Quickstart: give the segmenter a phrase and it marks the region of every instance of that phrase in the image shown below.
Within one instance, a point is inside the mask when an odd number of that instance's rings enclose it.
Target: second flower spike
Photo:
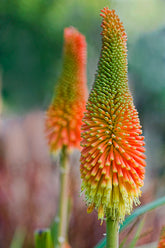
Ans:
[[[46,117],[46,130],[49,144],[51,152],[55,152],[59,149],[64,145],[70,148],[80,148],[80,128],[82,123],[82,119],[83,113],[85,109],[85,101],[87,96],[86,75],[86,44],[85,37],[74,28],[70,27],[64,29],[64,38],[63,61],[63,67],[61,75],[55,87],[53,100],[47,112]]]

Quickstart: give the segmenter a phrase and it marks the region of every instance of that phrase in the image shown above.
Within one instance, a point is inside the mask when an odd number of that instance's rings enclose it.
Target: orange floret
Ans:
[[[127,70],[127,50],[126,43],[127,37],[122,23],[114,11],[107,8],[103,8],[101,15],[103,17],[102,26],[102,48],[96,76],[93,88],[90,94],[86,107],[86,111],[83,118],[82,133],[82,140],[81,144],[83,148],[81,154],[81,164],[80,168],[82,181],[82,190],[85,191],[86,199],[88,206],[94,206],[98,211],[98,218],[103,219],[105,215],[114,219],[119,219],[119,221],[123,221],[126,214],[130,214],[133,207],[133,203],[138,204],[141,193],[140,189],[143,185],[145,166],[144,143],[141,128],[139,121],[138,114],[134,106],[131,94],[128,87]]]
[[[159,243],[157,248],[165,248],[165,225],[162,229],[160,237]]]
[[[86,77],[86,44],[85,37],[74,28],[70,27],[64,29],[64,40],[63,63],[63,67],[61,75],[55,87],[54,95],[53,100],[46,114],[46,130],[48,141],[50,148],[51,152],[55,152],[59,149],[64,145],[70,148],[80,148],[80,128],[82,123],[82,119],[83,113],[85,109],[85,102],[87,94]]]

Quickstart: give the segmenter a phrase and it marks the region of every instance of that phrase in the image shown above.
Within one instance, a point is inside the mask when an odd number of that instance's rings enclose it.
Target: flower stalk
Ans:
[[[67,146],[63,146],[61,150],[60,167],[60,192],[59,209],[58,220],[59,218],[58,231],[58,235],[57,239],[58,245],[59,248],[64,244],[67,238],[66,236],[67,230],[67,225],[68,201],[68,184],[69,166],[69,158]]]
[[[111,218],[107,218],[106,221],[106,231],[107,235],[105,236],[107,236],[106,243],[106,248],[118,248],[119,246],[119,225],[118,220],[114,220]]]

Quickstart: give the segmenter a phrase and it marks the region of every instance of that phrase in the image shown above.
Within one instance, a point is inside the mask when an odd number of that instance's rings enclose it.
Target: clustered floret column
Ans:
[[[132,97],[128,87],[127,68],[127,49],[126,45],[127,37],[122,23],[114,11],[104,7],[101,14],[102,18],[102,47],[95,81],[87,102],[86,109],[83,119],[82,132],[82,141],[81,163],[80,167],[82,182],[82,189],[85,193],[86,200],[88,207],[88,212],[90,212],[95,208],[98,212],[98,218],[102,220],[106,217],[107,227],[107,248],[118,247],[118,224],[124,220],[126,214],[130,214],[133,207],[133,203],[139,204],[139,196],[142,194],[140,189],[143,185],[144,174],[145,172],[144,137],[140,135],[142,133],[137,111],[134,106]]]

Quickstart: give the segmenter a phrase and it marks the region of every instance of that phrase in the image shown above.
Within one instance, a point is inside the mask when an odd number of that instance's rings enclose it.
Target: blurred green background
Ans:
[[[105,0],[15,0],[0,0],[0,64],[3,81],[2,94],[5,105],[9,110],[18,112],[28,110],[35,108],[45,109],[49,103],[51,96],[51,91],[60,73],[63,41],[63,32],[64,28],[71,25],[75,27],[86,36],[88,47],[88,85],[91,86],[94,80],[94,76],[101,47],[100,26],[101,22],[100,11],[105,5],[115,9],[124,23],[128,36],[129,72],[134,76],[130,78],[136,81],[135,88],[136,88],[135,95],[142,104],[150,101],[150,97],[154,95],[162,105],[161,110],[164,105],[164,92],[163,92],[165,81],[165,51],[165,0],[115,0],[111,1]],[[160,104],[155,102],[154,109]],[[145,108],[150,108],[150,105],[146,105]]]
[[[142,124],[149,141],[149,161],[164,170],[165,157],[160,158],[156,156],[150,159],[150,154],[152,155],[154,150],[158,154],[162,153],[158,145],[163,144],[165,137],[165,46],[165,0],[159,0],[75,0],[0,0],[0,64],[2,83],[3,109],[4,113],[25,113],[35,109],[45,110],[51,101],[52,95],[52,90],[61,70],[62,62],[63,29],[71,25],[75,27],[86,36],[87,44],[87,76],[89,89],[91,89],[93,83],[101,48],[100,26],[101,22],[100,11],[105,5],[115,9],[123,22],[128,36],[128,56],[129,82],[134,98],[135,104],[139,112]]]
[[[86,36],[87,44],[87,77],[89,90],[91,89],[94,79],[101,48],[101,23],[100,10],[106,6],[115,9],[120,18],[123,22],[128,36],[128,69],[129,85],[134,99],[135,105],[138,110],[145,137],[147,154],[147,170],[142,203],[150,201],[164,194],[165,189],[165,90],[165,0],[44,0],[0,0],[0,74],[3,108],[2,117],[4,121],[1,129],[0,144],[1,175],[5,173],[1,178],[0,187],[0,208],[4,207],[7,218],[3,220],[3,210],[0,222],[4,233],[0,235],[0,240],[3,248],[5,247],[2,242],[8,232],[8,240],[3,243],[9,243],[18,226],[26,226],[27,230],[31,230],[29,244],[32,244],[33,231],[37,226],[44,227],[49,224],[55,209],[51,204],[51,214],[45,218],[45,222],[40,219],[46,209],[38,211],[38,205],[42,205],[44,201],[51,203],[50,199],[56,199],[46,192],[44,185],[42,191],[46,195],[38,194],[40,187],[34,195],[35,203],[31,208],[31,213],[27,219],[28,224],[21,224],[23,219],[20,214],[20,221],[18,221],[18,212],[30,203],[24,202],[23,193],[16,194],[25,181],[29,188],[29,200],[31,204],[31,195],[34,191],[32,181],[44,181],[53,195],[57,193],[53,189],[51,184],[49,186],[52,167],[49,157],[48,149],[44,142],[45,138],[43,131],[43,112],[47,109],[52,97],[52,90],[61,72],[62,62],[63,32],[65,27],[73,26]],[[84,230],[89,228],[94,231],[91,239],[94,245],[102,237],[99,231],[100,225],[97,221],[97,217],[93,215],[92,220],[97,230],[93,229],[92,221]],[[70,229],[71,242],[72,246],[80,248],[76,243],[80,244],[84,239],[80,240],[77,234],[77,241],[73,241],[76,237],[72,231],[76,232],[78,224],[74,229]],[[159,219],[156,214],[154,221],[149,224],[165,222],[159,212]],[[76,166],[78,176],[79,160],[79,153],[73,162]],[[49,164],[50,175],[45,179],[45,170]],[[82,220],[85,226],[89,217],[84,218],[86,208],[84,205],[84,214]],[[77,219],[83,213],[77,207]],[[82,248],[92,247],[90,242],[84,246],[82,242]],[[148,242],[157,237],[152,233]],[[80,191],[79,182],[77,187],[74,193]],[[32,221],[33,214],[36,218],[35,225]],[[8,188],[12,198],[8,200]],[[37,205],[37,211],[32,208]],[[12,191],[15,186],[14,197]],[[36,114],[35,110],[42,111]],[[71,223],[74,227],[74,218]],[[12,206],[15,201],[15,208]],[[29,245],[24,247],[34,247]]]

